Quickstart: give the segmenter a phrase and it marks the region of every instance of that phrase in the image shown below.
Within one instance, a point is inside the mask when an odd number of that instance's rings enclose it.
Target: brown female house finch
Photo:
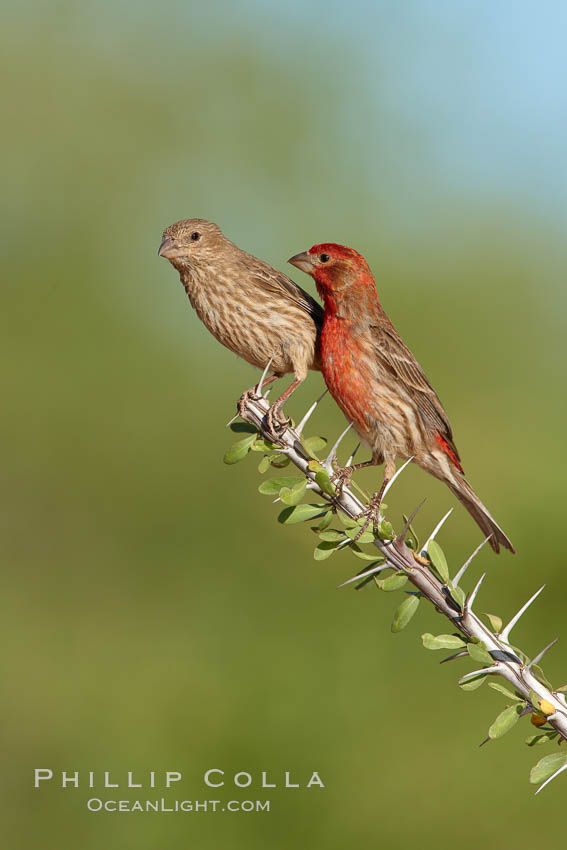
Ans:
[[[273,375],[264,382],[264,386],[290,372],[294,374],[294,381],[268,410],[267,423],[274,436],[281,425],[280,416],[283,404],[306,377],[309,369],[320,370],[318,343],[323,313],[319,304],[289,278],[266,263],[240,249],[225,237],[217,225],[202,219],[179,220],[164,231],[158,254],[168,259],[177,270],[190,301],[200,319],[219,342],[254,366],[264,370],[269,362]],[[253,387],[247,394],[255,393]]]
[[[313,277],[325,306],[321,342],[321,366],[323,375],[330,392],[359,435],[371,448],[372,460],[352,468],[384,464],[384,482],[379,493],[375,494],[368,512],[376,524],[381,497],[387,483],[394,475],[396,458],[411,459],[422,468],[445,483],[465,507],[490,541],[493,549],[498,553],[501,545],[514,552],[511,542],[475,494],[465,478],[446,412],[415,358],[403,342],[380,304],[374,279],[366,260],[354,249],[329,243],[313,246],[309,251],[295,255],[289,262]]]

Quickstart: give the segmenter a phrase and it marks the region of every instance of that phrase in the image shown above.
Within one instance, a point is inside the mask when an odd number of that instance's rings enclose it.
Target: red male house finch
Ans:
[[[380,304],[373,276],[365,259],[353,249],[330,243],[313,246],[309,251],[295,255],[289,262],[313,277],[325,306],[321,342],[322,373],[330,392],[359,435],[371,448],[372,460],[354,467],[385,464],[384,483],[380,492],[374,496],[369,513],[375,523],[382,493],[386,484],[394,474],[396,458],[412,459],[422,468],[444,482],[465,507],[490,541],[493,549],[498,552],[501,545],[514,552],[511,542],[481,502],[465,479],[447,415],[440,401],[415,358],[403,342]]]
[[[264,382],[264,386],[292,371],[295,379],[271,407],[266,417],[269,428],[275,435],[281,426],[280,415],[283,404],[306,377],[309,369],[320,370],[318,343],[323,313],[322,308],[312,297],[286,276],[266,263],[240,249],[225,237],[217,225],[201,218],[178,221],[164,231],[158,254],[168,259],[177,270],[190,301],[202,322],[219,342],[254,366],[264,369],[271,360],[270,370],[275,374]]]

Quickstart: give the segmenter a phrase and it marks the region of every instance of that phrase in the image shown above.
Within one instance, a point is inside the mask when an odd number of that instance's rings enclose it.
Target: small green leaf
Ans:
[[[436,569],[442,581],[446,584],[449,580],[449,570],[445,556],[439,544],[434,540],[429,542],[427,550],[429,557]]]
[[[331,542],[323,541],[315,548],[314,553],[314,559],[318,561],[324,560],[330,557],[337,549],[340,543],[336,542]]]
[[[254,442],[252,446],[252,450],[256,452],[262,452],[271,453],[275,452],[280,453],[277,451],[282,449],[280,448],[282,447],[261,438],[257,438]]]
[[[367,553],[360,549],[356,543],[350,543],[349,546],[350,551],[358,558],[362,560],[369,561],[376,561],[377,558],[381,562],[385,559],[376,553],[376,549],[374,553]]]
[[[225,454],[223,460],[225,464],[232,465],[244,459],[248,454],[255,439],[255,434],[251,434],[233,445],[229,449]]]
[[[522,705],[514,705],[509,707],[508,707],[501,712],[489,728],[488,732],[490,739],[497,739],[501,737],[509,731],[516,724],[520,717],[523,707]]]
[[[466,597],[465,592],[459,586],[455,587],[449,584],[451,595],[455,602],[460,606],[461,610],[464,608]]]
[[[323,465],[318,459],[313,459],[308,462],[308,467],[309,471],[314,472],[325,471],[325,467]]]
[[[290,459],[284,453],[279,453],[270,455],[270,461],[272,466],[278,469],[284,468],[290,464]]]
[[[535,691],[531,690],[529,692],[529,700],[531,704],[536,710],[540,710],[540,697]]]
[[[475,677],[467,681],[460,680],[458,684],[460,688],[464,691],[473,691],[477,689],[485,682],[488,677],[486,674]]]
[[[324,530],[319,532],[319,536],[323,541],[330,542],[336,542],[346,540],[345,535],[342,531],[335,529],[331,529],[329,530]]]
[[[391,627],[392,633],[398,633],[406,627],[414,615],[419,605],[420,600],[417,595],[410,595],[401,603],[395,612]]]
[[[469,643],[467,646],[467,650],[470,656],[473,660],[482,664],[485,666],[490,666],[494,664],[494,661],[487,650],[482,643],[477,644],[473,643]]]
[[[556,692],[559,693],[563,693],[567,692],[567,684],[556,689]]]
[[[302,500],[306,492],[307,483],[307,479],[304,479],[291,488],[282,488],[280,495],[281,500],[284,504],[291,505],[298,505]]]
[[[269,468],[271,464],[271,460],[269,456],[264,456],[261,460],[258,466],[258,471],[262,474],[266,472]]]
[[[347,530],[355,528],[359,529],[360,527],[356,521],[349,517],[341,511],[338,511],[337,514],[340,521]]]
[[[515,694],[499,683],[494,682],[490,682],[489,685],[490,688],[503,694],[506,698],[516,702],[520,702],[524,703],[526,701],[521,697],[519,697]]]
[[[313,530],[317,532],[322,532],[330,526],[334,518],[334,514],[332,510],[329,510],[324,516],[321,520],[318,525],[313,527]]]
[[[327,444],[327,439],[320,436],[312,436],[303,441],[303,445],[309,455],[316,458],[317,453],[323,450]]]
[[[550,690],[554,690],[551,684],[547,678],[542,668],[538,665],[532,665],[531,671],[538,681]]]
[[[494,633],[499,633],[502,628],[502,620],[499,616],[488,613],[484,613],[487,618]]]
[[[388,592],[399,590],[407,583],[408,579],[407,575],[400,573],[392,575],[383,580],[377,579],[376,583],[381,590]]]
[[[466,645],[464,640],[455,635],[443,634],[435,636],[429,633],[422,634],[422,642],[424,647],[431,650],[446,649],[462,649]]]
[[[530,783],[535,784],[541,784],[560,768],[567,763],[567,753],[560,753],[559,752],[543,757],[532,769],[530,775]]]
[[[302,504],[294,507],[287,507],[278,515],[278,520],[281,524],[288,525],[294,524],[312,519],[317,516],[321,515],[329,509],[327,505],[318,505]]]
[[[323,493],[333,496],[336,494],[335,488],[330,479],[328,473],[324,470],[316,473],[315,477],[315,481],[318,485]]]
[[[395,535],[394,529],[391,523],[385,520],[383,520],[379,525],[378,529],[380,538],[384,540],[390,540],[394,539]]]
[[[558,733],[554,731],[553,732],[549,731],[547,732],[531,735],[527,737],[525,742],[528,746],[532,747],[543,744],[548,743],[552,741],[557,737]]]
[[[291,476],[287,477],[280,477],[268,479],[261,483],[258,488],[259,492],[266,495],[278,495],[283,488],[293,488],[297,485],[306,482],[306,479],[295,476]]]

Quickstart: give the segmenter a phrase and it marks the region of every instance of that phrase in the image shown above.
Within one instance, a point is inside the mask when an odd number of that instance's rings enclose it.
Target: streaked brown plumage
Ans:
[[[357,467],[384,464],[384,485],[394,475],[396,458],[413,459],[416,464],[445,483],[466,508],[490,541],[493,549],[498,552],[501,545],[513,552],[512,544],[466,481],[447,415],[436,393],[416,360],[399,336],[380,304],[373,276],[364,258],[353,249],[327,242],[292,258],[290,262],[314,277],[325,306],[321,343],[322,372],[330,392],[361,437],[372,449],[372,462]],[[382,490],[373,501],[375,520]]]
[[[320,370],[318,343],[323,311],[314,299],[286,276],[266,263],[242,250],[225,237],[217,225],[202,219],[180,220],[166,229],[158,253],[169,260],[177,270],[190,301],[200,319],[219,342],[254,366],[264,370],[270,360],[273,374],[264,385],[288,373],[294,373],[295,380],[271,407],[267,423],[276,431],[282,406],[293,391],[306,377],[309,369]]]

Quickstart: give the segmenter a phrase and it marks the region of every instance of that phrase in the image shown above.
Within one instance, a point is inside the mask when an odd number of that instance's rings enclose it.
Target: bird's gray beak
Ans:
[[[315,267],[311,257],[307,251],[296,254],[288,260],[288,262],[299,269],[308,274],[312,274]]]
[[[167,237],[162,240],[158,250],[158,256],[171,260],[183,255],[183,248],[173,237]]]

